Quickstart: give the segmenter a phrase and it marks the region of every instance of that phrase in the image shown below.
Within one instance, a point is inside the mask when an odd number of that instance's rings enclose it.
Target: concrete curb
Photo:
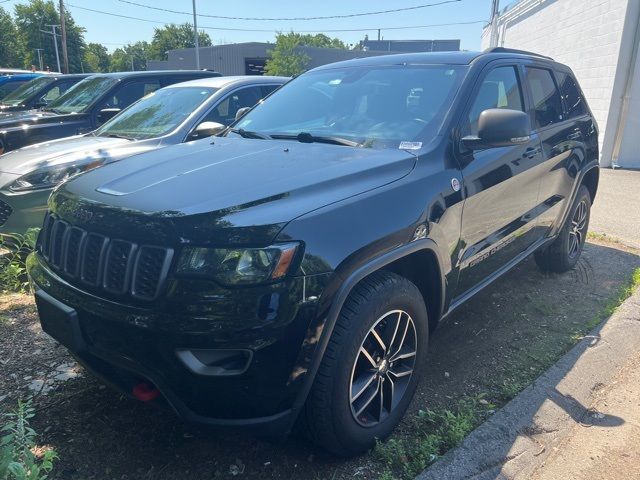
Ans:
[[[605,425],[610,419],[602,415],[595,415],[589,409],[597,394],[640,347],[640,288],[607,320],[595,329],[530,386],[469,435],[461,444],[419,475],[415,480],[494,479],[528,479],[534,470],[543,463],[555,446],[568,437],[577,425]]]

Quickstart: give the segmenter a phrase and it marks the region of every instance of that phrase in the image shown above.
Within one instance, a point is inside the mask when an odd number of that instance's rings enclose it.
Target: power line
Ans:
[[[288,17],[272,18],[227,16],[204,14],[198,14],[198,16],[210,18],[232,20],[257,21],[306,21],[313,20],[336,19],[351,18],[401,12],[414,10],[454,3],[457,3],[463,0],[444,0],[439,2],[386,10],[348,14],[324,16],[304,17]],[[140,3],[129,0],[118,0],[120,2],[154,10],[175,14],[191,15],[193,13],[173,10]]]
[[[476,20],[472,21],[448,23],[421,25],[404,26],[382,27],[362,28],[356,29],[336,29],[314,30],[296,30],[297,33],[328,33],[351,32],[359,32],[374,31],[379,29],[384,30],[396,30],[426,28],[462,25],[466,25],[482,23],[486,23],[486,20]],[[119,14],[79,6],[67,3],[67,6],[96,13],[117,17],[157,24],[166,25],[174,22],[166,22]],[[273,33],[278,31],[278,29],[250,29],[219,27],[213,27],[200,25],[199,29],[223,31],[257,32],[268,33]]]

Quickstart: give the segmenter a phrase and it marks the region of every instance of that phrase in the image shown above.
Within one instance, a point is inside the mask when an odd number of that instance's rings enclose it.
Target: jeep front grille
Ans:
[[[94,290],[102,291],[110,295],[121,296],[129,295],[140,300],[151,301],[158,297],[167,274],[174,251],[169,248],[140,244],[87,231],[79,227],[70,225],[53,214],[47,214],[38,242],[38,250],[53,270],[70,280],[75,280],[79,283]]]

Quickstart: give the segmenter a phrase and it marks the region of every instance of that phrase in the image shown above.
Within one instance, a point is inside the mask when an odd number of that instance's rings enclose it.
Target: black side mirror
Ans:
[[[235,121],[237,121],[245,115],[252,107],[244,107],[239,109],[238,109],[235,116]]]
[[[488,109],[481,112],[478,122],[478,136],[467,136],[461,139],[464,146],[472,150],[518,145],[527,144],[530,139],[531,129],[529,117],[526,113],[517,110],[503,109]]]
[[[98,112],[97,119],[100,124],[104,123],[112,118],[116,115],[122,110],[118,108],[105,108],[103,109],[102,109]]]

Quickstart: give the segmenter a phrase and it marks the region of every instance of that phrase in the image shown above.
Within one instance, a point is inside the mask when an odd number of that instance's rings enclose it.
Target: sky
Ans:
[[[339,38],[348,44],[355,44],[368,33],[370,39],[375,39],[379,27],[383,39],[461,39],[461,49],[479,50],[483,23],[437,26],[431,25],[486,21],[490,14],[490,0],[398,0],[385,2],[368,0],[317,0],[312,2],[301,0],[238,0],[232,1],[196,0],[197,14],[237,17],[282,18],[348,15],[359,13],[410,7],[421,5],[443,3],[439,5],[399,12],[346,18],[322,19],[304,21],[298,20],[258,21],[209,18],[198,16],[198,27],[209,34],[214,44],[255,41],[260,42],[273,41],[275,31],[297,31],[310,30],[321,31],[330,36]],[[192,22],[192,15],[159,11],[126,3],[122,0],[65,0],[65,4],[77,23],[86,28],[85,41],[103,44],[111,51],[125,44],[143,40],[150,41],[155,27],[161,27],[163,23],[177,23]],[[192,0],[129,0],[135,3],[182,12],[192,12]],[[84,10],[80,7],[121,15],[135,17],[149,21],[122,18]],[[3,8],[13,11],[13,5],[27,2],[24,0],[10,0],[0,4]],[[328,32],[341,29],[368,29],[356,32]],[[220,28],[235,29],[266,30],[257,32],[222,30]],[[384,30],[386,27],[421,27],[418,28]]]

